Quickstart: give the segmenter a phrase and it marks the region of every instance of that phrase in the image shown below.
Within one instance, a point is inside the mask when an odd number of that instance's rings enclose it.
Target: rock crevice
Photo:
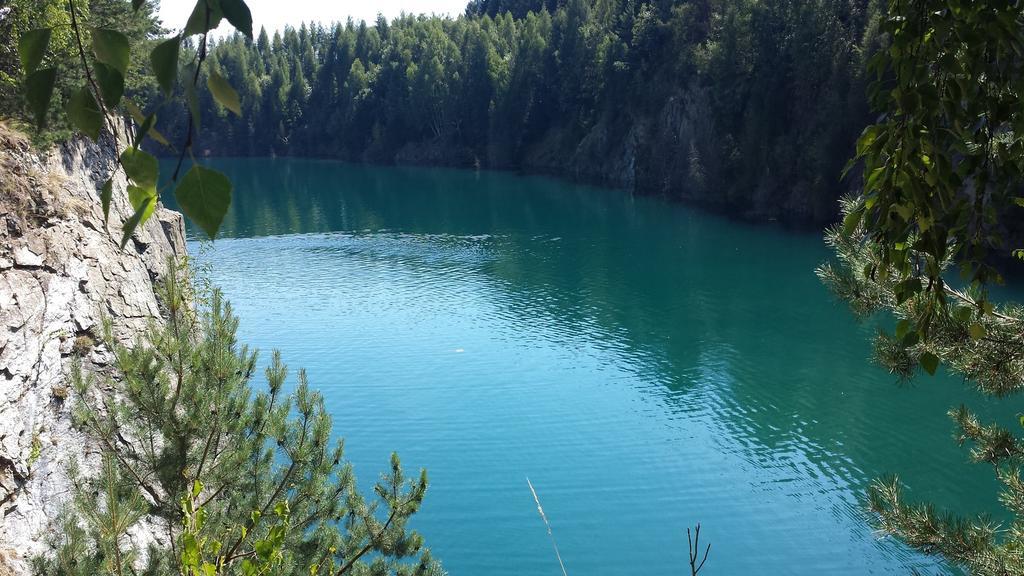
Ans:
[[[153,282],[163,275],[168,259],[183,256],[186,251],[182,215],[162,207],[134,234],[132,244],[121,251],[118,245],[121,223],[131,216],[123,175],[115,178],[109,221],[105,224],[97,191],[116,166],[114,142],[74,140],[45,152],[34,150],[23,136],[0,124],[0,574],[27,574],[30,558],[43,551],[72,489],[66,470],[73,459],[87,472],[97,461],[96,449],[72,426],[69,377],[73,358],[80,358],[84,371],[102,371],[110,364],[110,352],[97,343],[103,316],[112,320],[115,338],[128,344],[160,313]]]

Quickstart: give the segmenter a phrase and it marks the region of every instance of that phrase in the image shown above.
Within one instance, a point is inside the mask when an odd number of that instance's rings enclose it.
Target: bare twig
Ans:
[[[563,576],[567,576],[567,572],[561,557],[550,525],[543,510],[536,491],[533,486],[528,477],[526,479],[531,492],[537,505],[538,513],[546,525],[548,534],[553,546],[553,548],[561,568]]]
[[[687,532],[689,551],[689,562],[691,569],[691,576],[697,576],[707,559],[711,545],[712,544],[708,543],[703,553],[703,559],[700,559],[700,555],[699,540],[701,525],[697,523],[691,538],[691,530],[687,527]]]

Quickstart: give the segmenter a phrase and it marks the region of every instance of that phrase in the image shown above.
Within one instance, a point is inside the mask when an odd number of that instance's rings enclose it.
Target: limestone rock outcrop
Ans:
[[[86,372],[107,370],[112,356],[98,341],[103,317],[110,317],[118,340],[128,343],[161,313],[153,284],[165,271],[168,258],[184,256],[186,249],[182,216],[160,206],[146,225],[137,230],[123,251],[118,245],[122,223],[133,213],[125,192],[124,176],[116,177],[108,227],[105,223],[97,191],[116,165],[113,142],[74,140],[45,152],[35,151],[26,138],[0,124],[0,574],[26,574],[30,558],[44,550],[57,518],[71,493],[67,470],[73,458],[86,471],[98,461],[96,449],[72,425],[70,415],[73,400],[69,377],[72,360],[79,357]]]

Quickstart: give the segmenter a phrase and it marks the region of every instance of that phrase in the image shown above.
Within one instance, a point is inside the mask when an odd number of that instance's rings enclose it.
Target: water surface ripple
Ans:
[[[859,323],[819,285],[812,269],[827,256],[819,237],[736,223],[669,203],[535,177],[440,170],[356,167],[316,160],[216,160],[238,186],[221,240],[193,247],[241,316],[240,338],[266,351],[278,347],[291,368],[304,367],[326,402],[364,486],[373,481],[395,449],[408,467],[428,467],[432,486],[416,525],[452,575],[555,575],[559,569],[525,480],[529,475],[542,501],[570,575],[683,574],[686,562],[686,527],[699,521],[713,550],[705,574],[939,574],[942,566],[872,532],[864,520],[861,500],[868,482],[884,473],[900,472],[914,497],[929,498],[962,512],[996,511],[995,484],[984,467],[970,465],[952,440],[946,409],[963,401],[991,412],[994,408],[954,378],[938,377],[902,387],[866,360],[875,323]]]

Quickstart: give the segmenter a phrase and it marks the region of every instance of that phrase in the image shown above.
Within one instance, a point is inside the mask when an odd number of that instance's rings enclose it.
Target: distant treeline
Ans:
[[[210,66],[228,79],[241,95],[242,115],[236,118],[203,93],[200,150],[211,155],[284,155],[324,157],[366,162],[489,167],[550,173],[696,201],[748,217],[819,223],[835,218],[836,198],[851,187],[839,177],[857,136],[869,118],[865,94],[864,63],[880,41],[876,30],[881,8],[870,0],[474,0],[460,18],[408,16],[389,21],[289,28],[271,37],[262,30],[253,42],[239,35],[221,40],[211,51]],[[164,132],[181,140],[186,117],[172,114]]]

